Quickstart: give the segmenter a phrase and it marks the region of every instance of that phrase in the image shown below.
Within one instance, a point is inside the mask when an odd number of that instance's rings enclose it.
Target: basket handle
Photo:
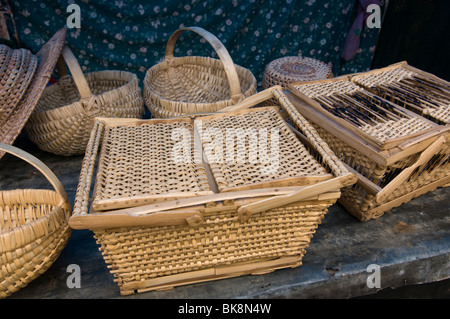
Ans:
[[[0,150],[13,155],[29,163],[30,164],[43,174],[53,187],[57,193],[66,204],[70,207],[69,201],[66,193],[63,186],[54,173],[41,161],[34,156],[16,147],[2,143],[0,143]]]
[[[73,53],[68,46],[65,45],[61,51],[61,55],[62,59],[60,58],[57,65],[59,73],[62,76],[68,74],[67,69],[64,65],[67,65],[80,95],[81,99],[86,99],[91,98],[92,94],[87,81],[79,64],[76,58]]]
[[[224,67],[230,87],[231,97],[232,101],[237,103],[243,99],[243,95],[241,91],[240,83],[238,75],[233,61],[227,50],[218,38],[211,33],[199,27],[186,27],[175,31],[169,39],[166,47],[165,56],[166,61],[170,64],[173,59],[174,47],[177,40],[181,34],[185,31],[192,31],[203,37],[213,48],[218,55]]]

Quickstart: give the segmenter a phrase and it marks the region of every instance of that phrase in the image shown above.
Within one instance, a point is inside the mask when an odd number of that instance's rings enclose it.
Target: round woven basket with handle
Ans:
[[[144,96],[147,106],[153,117],[159,117],[164,118],[195,113],[214,112],[228,106],[233,105],[256,93],[257,82],[254,76],[249,70],[238,65],[234,64],[228,52],[219,39],[209,32],[199,27],[186,27],[178,30],[172,34],[167,43],[164,61],[154,66],[147,71],[144,81]],[[173,53],[175,44],[180,35],[186,31],[192,31],[203,37],[214,49],[220,59],[197,56],[174,57]]]
[[[101,71],[89,73],[84,75],[76,59],[70,49],[66,45],[62,51],[62,57],[65,61],[59,61],[58,68],[61,76],[58,82],[46,88],[28,121],[26,127],[29,138],[43,150],[54,154],[67,156],[84,154],[85,150],[93,125],[95,117],[136,118],[141,118],[144,112],[144,102],[136,74],[124,71]],[[63,62],[67,64],[72,76],[69,76]]]
[[[21,189],[0,191],[0,298],[5,298],[24,287],[47,270],[52,265],[66,245],[71,233],[71,229],[68,224],[71,213],[71,207],[62,184],[50,169],[37,158],[22,150],[0,142],[0,150],[13,155],[29,163],[39,170],[53,186],[54,190],[40,189]]]

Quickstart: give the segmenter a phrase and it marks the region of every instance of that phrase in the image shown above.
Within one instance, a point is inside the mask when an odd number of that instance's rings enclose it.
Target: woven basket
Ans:
[[[190,27],[177,30],[168,41],[164,61],[154,66],[147,71],[144,81],[144,97],[147,105],[153,117],[167,118],[186,114],[210,112],[214,112],[222,108],[235,104],[256,93],[256,79],[249,70],[234,64],[228,52],[221,42],[213,35],[207,31],[198,27]],[[209,42],[219,56],[220,60],[207,57],[191,56],[174,58],[173,52],[176,41],[183,31],[192,31],[200,35]]]
[[[382,98],[351,82],[347,76],[335,79],[289,85],[288,96],[299,112],[311,122],[321,137],[347,166],[350,171],[357,175],[358,181],[355,185],[343,189],[340,201],[350,213],[362,221],[378,218],[391,209],[409,201],[418,196],[450,183],[450,126],[442,126],[409,110]]]
[[[139,86],[137,76],[129,72],[121,71],[102,71],[89,73],[84,76],[76,59],[68,47],[63,47],[62,56],[67,64],[72,76],[67,75],[65,70],[61,71],[63,64],[59,62],[58,66],[62,75],[58,82],[48,87],[43,93],[26,126],[29,138],[43,150],[54,154],[67,156],[84,154],[93,124],[93,119],[97,116],[132,118],[141,118],[144,112],[144,104],[141,90]]]
[[[4,45],[0,45],[0,127],[7,121],[9,116],[22,99],[33,77],[38,65],[38,58],[32,54],[29,50],[23,49],[14,50]]]
[[[13,146],[0,143],[0,149],[17,157],[31,164],[43,174],[56,190],[36,189],[20,189],[0,192],[0,298],[4,298],[26,286],[33,280],[45,272],[58,257],[65,246],[71,234],[71,229],[68,224],[71,208],[63,186],[54,174],[39,160],[33,156]]]
[[[297,83],[321,80],[334,77],[330,66],[318,60],[312,58],[297,56],[289,56],[276,59],[267,65],[262,80],[262,90],[275,86],[280,85],[285,91],[290,83]],[[279,105],[275,99],[266,101],[265,105]]]
[[[7,120],[2,122],[0,126],[0,142],[7,144],[12,145],[15,140],[22,130],[34,109],[41,95],[46,87],[54,69],[62,49],[66,34],[66,29],[62,28],[54,34],[51,38],[38,52],[35,56],[38,60],[38,64],[30,83],[16,106],[8,111]],[[4,154],[4,152],[0,151],[0,159]]]
[[[288,84],[321,80],[327,79],[333,77],[332,71],[330,66],[318,60],[312,58],[297,56],[290,56],[286,57],[278,58],[267,65],[263,76],[262,85],[263,90],[276,85],[280,85],[283,89],[287,89]]]
[[[105,260],[109,265],[123,295],[248,274],[263,274],[279,268],[296,267],[300,265],[311,238],[327,211],[340,195],[339,189],[357,181],[316,134],[313,129],[293,108],[279,86],[250,97],[225,112],[171,119],[133,120],[98,118],[91,136],[83,164],[75,201],[74,213],[69,224],[75,229],[93,229]],[[275,171],[262,173],[261,169],[267,168],[264,162],[240,162],[236,153],[233,161],[221,161],[214,157],[218,149],[210,146],[209,141],[220,132],[245,129],[250,130],[262,130],[271,136],[279,132],[279,167]],[[252,107],[270,98],[277,98],[289,111],[298,115],[295,124],[304,135],[302,140],[287,125],[277,107]],[[249,147],[249,158],[262,156],[262,152]],[[94,192],[91,200],[91,183],[95,179]]]

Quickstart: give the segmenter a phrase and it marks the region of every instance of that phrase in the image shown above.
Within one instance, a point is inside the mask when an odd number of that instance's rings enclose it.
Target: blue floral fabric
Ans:
[[[72,12],[67,12],[67,5],[76,3],[80,8],[81,28],[68,29],[67,42],[85,72],[108,69],[128,70],[137,74],[140,79],[144,78],[146,70],[163,59],[167,41],[171,34],[181,27],[194,26],[202,27],[217,36],[228,50],[235,63],[251,70],[260,84],[266,65],[276,58],[300,54],[331,64],[334,75],[338,75],[369,70],[379,30],[366,28],[362,31],[360,47],[352,61],[345,62],[340,58],[347,33],[355,18],[358,1],[352,0],[333,1],[329,0],[300,0],[270,1],[266,0],[230,1],[220,1],[214,0],[202,1],[192,0],[183,2],[167,0],[152,1],[120,0],[10,0],[22,43],[33,51],[37,51],[57,30],[64,26]],[[196,34],[185,32],[177,42],[175,52],[176,56],[189,55],[216,56],[214,50]]]

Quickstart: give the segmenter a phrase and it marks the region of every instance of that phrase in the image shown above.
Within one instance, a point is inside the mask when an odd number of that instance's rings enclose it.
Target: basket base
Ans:
[[[301,266],[304,253],[296,256],[283,257],[272,260],[265,260],[257,262],[247,263],[241,263],[234,265],[207,269],[157,278],[147,280],[140,282],[133,282],[120,286],[120,295],[129,295],[151,291],[157,291],[173,289],[174,287],[184,285],[209,281],[230,278],[245,275],[263,275],[274,271],[278,269],[287,268],[293,268]]]
[[[392,209],[408,202],[417,197],[432,191],[440,187],[446,187],[450,186],[450,175],[422,187],[408,194],[404,195],[386,203],[384,203],[366,211],[359,209],[360,207],[355,206],[354,202],[347,201],[341,197],[338,202],[344,206],[347,211],[361,221],[367,221],[372,219],[376,219],[380,217],[386,212]]]

